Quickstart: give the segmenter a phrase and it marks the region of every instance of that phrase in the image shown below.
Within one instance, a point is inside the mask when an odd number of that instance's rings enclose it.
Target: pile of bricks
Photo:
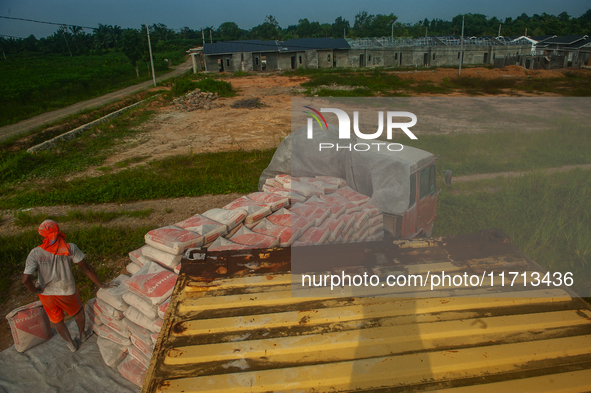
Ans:
[[[218,97],[217,93],[208,92],[204,92],[199,89],[197,89],[173,100],[174,105],[176,110],[189,112],[194,110],[203,109],[207,110],[219,107],[223,107],[225,105],[218,102],[214,102]]]

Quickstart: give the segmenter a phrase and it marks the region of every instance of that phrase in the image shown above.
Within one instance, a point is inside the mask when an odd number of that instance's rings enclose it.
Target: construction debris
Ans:
[[[200,109],[204,109],[207,110],[225,106],[221,103],[212,102],[218,98],[218,94],[210,92],[203,92],[199,89],[197,89],[173,100],[174,106],[175,104],[175,109],[184,111],[189,112]]]

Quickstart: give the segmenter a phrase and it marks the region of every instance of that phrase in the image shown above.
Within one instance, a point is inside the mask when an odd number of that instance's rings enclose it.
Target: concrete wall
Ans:
[[[336,50],[312,50],[292,52],[242,53],[236,53],[232,55],[205,55],[208,71],[217,72],[218,66],[217,59],[222,59],[224,63],[224,71],[232,72],[240,70],[249,71],[263,71],[263,55],[266,59],[266,70],[292,70],[292,56],[295,60],[295,68],[332,68],[336,62],[336,67],[344,68],[373,67],[429,67],[450,66],[457,67],[460,63],[460,46],[426,46],[421,47],[363,48]],[[497,60],[525,55],[530,53],[531,49],[529,45],[508,47],[500,46],[480,47],[468,46],[464,47],[463,65],[492,65]],[[227,65],[227,58],[230,58],[230,66]],[[577,59],[577,65],[582,62]]]

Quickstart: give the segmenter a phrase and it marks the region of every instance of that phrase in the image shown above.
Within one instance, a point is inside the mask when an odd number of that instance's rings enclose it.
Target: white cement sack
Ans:
[[[208,251],[222,251],[233,250],[250,249],[255,247],[247,246],[242,244],[238,244],[224,238],[218,238],[208,249]]]
[[[227,239],[231,238],[238,230],[244,226],[243,224],[239,224],[239,225],[235,227],[230,231],[229,231],[225,237]],[[212,244],[213,246],[213,243]]]
[[[149,261],[153,261],[159,264],[168,269],[173,269],[181,262],[182,255],[178,255],[163,251],[148,245],[143,248],[144,256],[149,259]],[[148,263],[148,260],[144,265]]]
[[[106,317],[100,317],[103,324],[110,328],[118,334],[124,337],[130,338],[130,333],[124,324],[123,320],[119,320],[109,319]]]
[[[278,182],[273,178],[268,178],[267,180],[266,178],[265,185],[267,186],[277,188],[282,188],[282,184]]]
[[[299,202],[304,202],[306,199],[306,197],[294,191],[280,187],[271,187],[265,184],[262,189],[265,193],[269,193],[289,198],[289,203],[292,204]]]
[[[244,223],[243,226],[249,229],[251,229],[258,225],[264,218],[261,219],[254,222],[248,223]]]
[[[140,350],[133,345],[127,347],[127,351],[129,355],[140,363],[141,363],[143,367],[147,369],[149,367],[150,359],[151,358],[146,357]]]
[[[295,229],[300,230],[300,234],[304,232],[309,228],[315,225],[316,219],[308,219],[300,216],[286,209],[281,209],[266,218],[272,223],[278,225],[286,226]]]
[[[85,315],[85,331],[94,327],[94,325],[101,325],[102,323],[100,316],[96,315],[90,304],[90,300],[88,301],[84,307]]]
[[[276,247],[279,243],[279,239],[254,232],[244,226],[242,229],[237,232],[230,240],[235,243],[241,244],[252,247],[257,248],[269,248]]]
[[[321,228],[326,228],[330,229],[330,235],[328,239],[329,243],[334,243],[339,235],[340,235],[342,231],[345,226],[345,221],[341,220],[327,218],[320,227]]]
[[[338,194],[342,196],[351,202],[355,203],[356,204],[361,205],[369,201],[370,197],[360,193],[347,186],[347,187],[340,188],[340,189],[336,191],[336,194]]]
[[[330,215],[330,208],[326,207],[302,204],[298,203],[291,208],[290,211],[302,217],[315,220],[315,226],[320,226],[325,219]]]
[[[157,318],[158,316],[157,308],[153,306],[151,302],[143,297],[129,291],[127,291],[123,296],[123,300],[129,305],[134,307],[148,317],[148,318],[153,319]]]
[[[155,319],[151,319],[147,317],[142,313],[136,309],[131,305],[125,312],[125,317],[129,319],[132,322],[152,332],[156,332],[154,325]]]
[[[327,243],[328,239],[330,235],[330,229],[314,227],[309,229],[301,235],[299,239],[292,244],[293,247],[301,246],[318,245]]]
[[[180,273],[181,267],[182,267],[180,263],[178,265],[174,267],[173,272],[178,276]]]
[[[343,237],[351,228],[352,228],[355,222],[355,216],[351,214],[345,214],[339,217],[339,219],[343,221],[345,224],[342,230]]]
[[[152,333],[151,331],[145,328],[140,326],[126,318],[124,318],[123,321],[126,327],[131,334],[130,338],[135,337],[145,342],[150,341],[150,337]],[[132,341],[133,343],[133,338]]]
[[[140,265],[134,262],[130,262],[126,267],[126,270],[132,275],[136,273],[141,267]]]
[[[216,208],[205,211],[202,215],[214,221],[227,226],[228,233],[230,231],[244,221],[248,214],[246,211],[240,209],[230,210]]]
[[[284,207],[289,206],[289,198],[275,194],[271,194],[263,192],[259,192],[255,193],[249,194],[246,197],[255,202],[265,204],[271,207],[272,211],[276,211]]]
[[[16,351],[23,352],[50,339],[52,336],[51,328],[49,319],[40,301],[37,301],[18,308],[10,312],[6,317],[10,327],[15,346]]]
[[[382,225],[383,227],[383,214],[379,214],[372,217],[370,216],[369,222],[369,226],[372,227],[378,225]]]
[[[185,249],[192,247],[197,247],[203,244],[204,237],[194,232],[189,231],[173,226],[167,226],[148,232],[145,236],[145,240],[148,245],[171,254],[178,255],[182,254]],[[145,250],[144,251],[144,255],[146,255]]]
[[[326,183],[336,185],[340,188],[348,186],[345,180],[341,178],[329,176],[316,176],[316,178],[321,180],[325,182]]]
[[[145,262],[145,258],[141,258],[143,257],[143,250],[145,246],[142,247],[136,250],[130,252],[129,255],[131,261],[140,265],[140,267],[144,266]]]
[[[378,232],[382,231],[383,233],[383,226],[381,223],[373,226],[369,226],[368,232],[369,236],[373,236],[374,235]]]
[[[159,318],[157,318],[154,323],[154,327],[157,333],[159,333],[161,330],[163,322],[163,319]]]
[[[118,320],[123,319],[124,315],[122,311],[118,310],[101,300],[97,298],[92,306],[95,313],[100,316],[104,316],[113,319]]]
[[[244,196],[237,199],[223,207],[223,209],[230,210],[245,210],[248,214],[244,221],[245,224],[253,223],[265,217],[272,213],[271,209],[268,205],[260,203],[255,202]]]
[[[122,376],[130,381],[139,387],[142,387],[146,374],[147,370],[142,364],[131,356],[127,356],[118,366],[117,369]]]
[[[159,335],[159,333],[152,333],[154,334],[150,334],[152,335],[150,336],[154,346],[156,345]]]
[[[155,306],[159,305],[167,299],[171,295],[178,277],[177,275],[161,267],[156,262],[145,266],[132,277],[124,283],[130,291],[149,300]]]
[[[354,228],[359,229],[365,227],[368,223],[369,219],[369,215],[365,211],[361,211],[353,214],[355,218]]]
[[[227,232],[227,226],[214,221],[208,218],[198,214],[197,214],[183,221],[173,224],[176,226],[199,234],[204,237],[204,244],[210,243],[219,237],[224,236]]]
[[[279,239],[280,243],[279,244],[280,247],[289,247],[301,234],[299,230],[284,226],[274,224],[270,221],[264,218],[257,226],[253,228],[253,231],[259,233]]]
[[[132,336],[132,342],[133,344],[142,354],[148,358],[152,358],[153,348],[153,344],[151,339],[149,335],[146,339],[146,340],[141,339],[137,336]]]
[[[127,337],[122,336],[109,327],[103,324],[104,325],[95,325],[93,329],[98,336],[103,338],[114,342],[120,345],[126,346],[131,344],[131,340]]]
[[[335,219],[346,212],[346,206],[342,205],[337,205],[329,203],[321,199],[316,196],[309,199],[304,203],[305,205],[316,206],[324,208],[328,208],[330,211],[330,215],[326,218],[331,218]]]
[[[123,311],[127,308],[127,303],[124,302],[122,297],[125,292],[127,292],[127,288],[124,284],[130,277],[126,275],[121,275],[111,281],[114,283],[117,283],[117,286],[112,288],[102,288],[97,291],[97,298],[103,301],[118,310]]]
[[[127,354],[127,347],[116,343],[110,340],[103,338],[99,336],[97,339],[97,345],[98,347],[104,362],[107,366],[115,368],[124,360]]]
[[[322,189],[309,185],[297,181],[293,181],[290,183],[284,185],[284,188],[294,191],[306,197],[310,197],[314,195],[324,195],[324,191]]]
[[[321,189],[325,193],[332,193],[336,191],[339,187],[336,185],[325,182],[321,179],[317,178],[305,177],[298,177],[294,179],[304,184]]]
[[[381,211],[375,206],[369,203],[365,203],[361,205],[360,204],[361,209],[367,212],[370,218],[372,218],[378,215],[381,215]]]
[[[163,319],[165,315],[167,310],[170,303],[170,299],[172,298],[168,298],[166,301],[159,306],[158,307],[158,317]]]

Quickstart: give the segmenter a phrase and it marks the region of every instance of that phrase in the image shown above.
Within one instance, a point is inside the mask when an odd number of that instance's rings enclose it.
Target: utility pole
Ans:
[[[498,37],[502,36],[501,35],[501,28],[502,24],[499,25]]]
[[[395,21],[393,19],[392,23],[392,27],[391,38],[392,43],[393,41],[393,35],[394,25]]]
[[[63,30],[62,31],[64,38],[66,42],[67,48],[71,57],[73,57],[70,49],[69,46],[65,33],[65,26],[63,26]]]
[[[346,29],[344,27],[343,30],[344,40],[346,37],[346,31],[345,33]]]
[[[462,28],[461,39],[461,43],[460,58],[459,71],[458,75],[461,75],[461,69],[463,61],[463,53],[464,35],[464,17],[463,15],[462,22]]]
[[[212,43],[212,31],[210,28],[210,43]]]
[[[147,33],[149,48],[150,59],[152,68],[152,73],[154,86],[156,87],[156,80],[154,67],[153,60],[151,44],[149,32],[149,26],[150,25],[146,24]]]
[[[427,35],[428,31],[428,27],[426,27],[425,39],[426,37],[427,39],[427,37],[428,33]]]
[[[527,28],[525,28],[525,35],[523,36],[527,37]]]
[[[204,32],[204,31],[202,27],[202,33],[203,47],[205,43]]]

